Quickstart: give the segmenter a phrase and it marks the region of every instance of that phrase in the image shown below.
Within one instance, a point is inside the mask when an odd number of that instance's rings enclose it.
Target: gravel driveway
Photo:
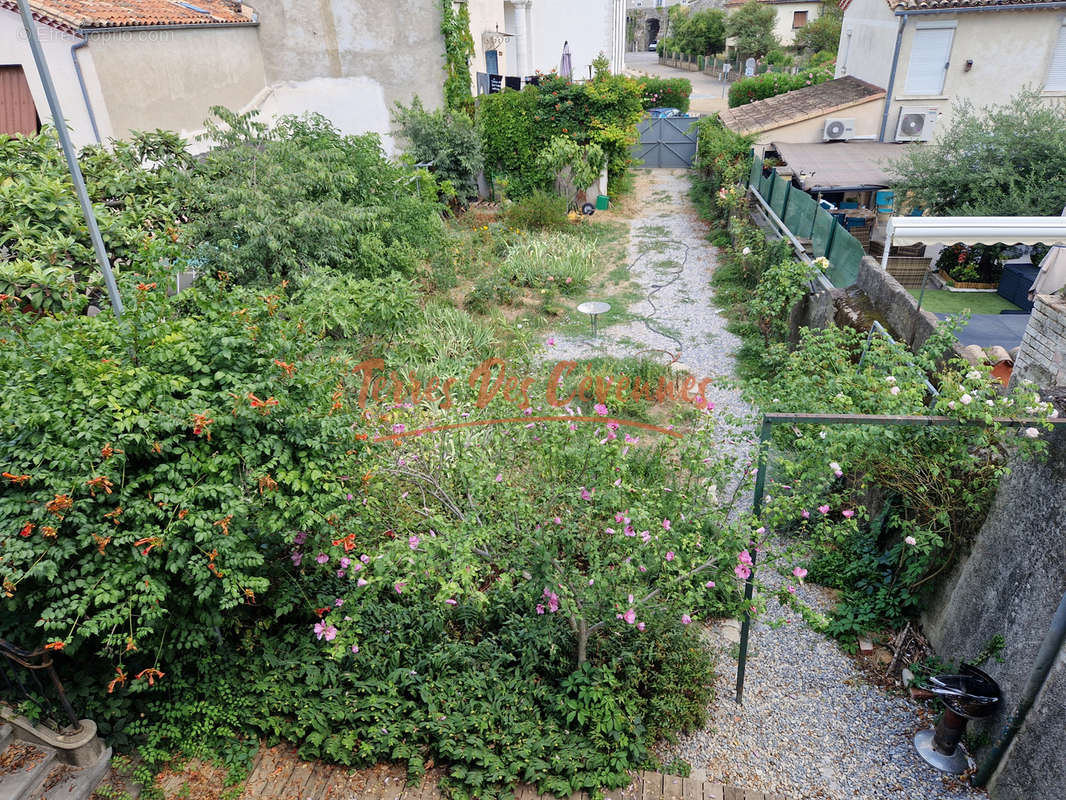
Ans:
[[[679,756],[710,780],[797,799],[824,798],[834,800],[962,800],[984,795],[926,766],[910,744],[914,731],[930,725],[914,702],[871,685],[834,642],[813,631],[798,615],[770,601],[767,613],[753,625],[743,707],[734,702],[736,624],[730,621],[707,627],[705,634],[720,652],[718,691],[705,728],[683,738],[663,754],[664,763]],[[598,339],[556,336],[551,358],[580,359],[595,355],[643,356],[685,364],[693,374],[717,377],[708,394],[718,411],[749,418],[753,411],[731,385],[739,339],[725,329],[727,321],[715,306],[709,281],[717,262],[717,250],[706,241],[706,229],[688,199],[689,178],[686,170],[648,170],[638,173],[636,190],[639,212],[631,221],[628,251],[631,279],[639,284],[641,298],[627,309],[633,318],[601,329]],[[826,611],[830,603],[824,589],[809,585],[796,587],[799,598],[817,610]],[[750,451],[755,436],[750,425],[728,436],[743,455]],[[779,586],[783,578],[766,569],[758,577],[770,586]]]

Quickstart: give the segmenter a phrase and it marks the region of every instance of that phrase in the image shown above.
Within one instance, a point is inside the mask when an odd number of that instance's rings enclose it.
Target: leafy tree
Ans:
[[[677,49],[688,54],[712,55],[721,52],[725,49],[725,13],[718,9],[708,9],[683,15],[671,40]]]
[[[729,37],[734,38],[737,52],[743,57],[752,57],[758,60],[779,45],[773,32],[776,14],[774,8],[754,0],[750,0],[728,16],[726,23],[726,32]]]
[[[1066,107],[1043,104],[1037,92],[1025,90],[1005,104],[975,109],[969,102],[955,105],[952,121],[933,144],[908,147],[892,165],[897,178],[893,187],[897,196],[913,206],[927,208],[932,214],[953,215],[1058,215],[1066,204]]]
[[[815,53],[826,52],[835,54],[838,49],[843,16],[838,7],[824,2],[818,17],[796,32],[795,41],[795,47],[809,53]]]
[[[476,175],[484,168],[480,139],[469,116],[448,110],[426,111],[417,96],[408,108],[397,102],[393,115],[393,121],[398,128],[397,133],[407,142],[407,152],[416,163],[431,163],[430,169],[440,180],[449,182],[460,202],[465,202],[477,197]]]

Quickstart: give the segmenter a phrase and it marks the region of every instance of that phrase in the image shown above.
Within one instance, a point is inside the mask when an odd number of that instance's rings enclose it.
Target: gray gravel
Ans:
[[[631,220],[627,256],[631,280],[639,283],[643,298],[622,310],[612,297],[588,297],[611,302],[613,310],[624,311],[636,318],[601,328],[596,338],[554,334],[555,344],[547,358],[578,360],[595,356],[640,356],[687,369],[693,375],[713,378],[706,394],[720,420],[718,445],[748,462],[751,448],[750,423],[753,411],[734,387],[735,353],[741,340],[726,330],[727,320],[714,304],[710,280],[716,261],[716,251],[706,240],[706,228],[688,198],[690,171],[661,169],[638,171],[635,192],[640,215]],[[726,487],[727,497],[734,487]]]
[[[696,770],[705,770],[708,779],[769,793],[780,793],[794,800],[813,798],[880,800],[961,800],[985,795],[934,770],[918,757],[911,742],[915,731],[932,725],[932,717],[909,698],[891,694],[866,682],[863,675],[833,641],[813,631],[794,610],[782,608],[772,599],[765,614],[753,624],[742,707],[735,703],[737,624],[726,622],[707,627],[705,634],[720,655],[717,695],[704,728],[684,737],[664,754],[664,759],[683,758]],[[789,580],[801,601],[818,610],[826,611],[831,604],[826,589]],[[784,579],[771,568],[759,572],[758,579],[771,587],[779,587]]]
[[[719,687],[706,726],[661,753],[664,763],[677,756],[689,762],[698,777],[768,793],[779,793],[793,799],[826,798],[833,800],[961,800],[985,795],[928,767],[916,754],[910,741],[915,731],[930,724],[927,712],[910,700],[869,685],[851,660],[832,641],[813,631],[797,614],[770,601],[766,614],[753,625],[743,707],[734,702],[738,624],[728,621],[707,627],[705,634],[719,652]],[[688,175],[686,171],[656,170],[638,174],[636,190],[642,214],[631,222],[629,254],[633,279],[640,283],[646,298],[629,310],[640,318],[603,329],[597,340],[557,337],[551,358],[583,358],[595,355],[642,355],[684,363],[693,374],[718,376],[709,393],[718,413],[749,417],[753,411],[728,383],[734,374],[734,353],[741,342],[725,329],[726,320],[714,305],[709,279],[716,263],[716,250],[706,242],[705,228],[687,199]],[[810,584],[797,587],[798,598],[817,610],[826,611],[831,603],[826,591]],[[747,459],[754,437],[751,426],[733,427],[723,433]],[[774,588],[784,579],[770,568],[760,571],[759,579]]]

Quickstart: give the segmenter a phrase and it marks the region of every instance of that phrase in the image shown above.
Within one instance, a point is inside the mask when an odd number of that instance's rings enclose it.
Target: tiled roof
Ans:
[[[759,0],[760,3],[766,5],[784,5],[802,3],[810,3],[814,0]],[[724,8],[735,8],[744,5],[749,0],[728,0],[724,4]]]
[[[241,3],[234,0],[117,0],[31,0],[30,4],[35,18],[75,29],[105,28],[139,26],[223,24],[246,23],[253,21],[252,16],[243,11]],[[2,0],[0,6],[18,11],[15,0]]]
[[[721,120],[729,129],[742,133],[758,133],[844,109],[848,107],[883,98],[886,90],[852,76],[848,76],[812,86],[805,87],[724,111],[720,115]]]
[[[1058,0],[886,0],[889,7],[895,11],[910,11],[928,9],[939,9],[948,10],[956,8],[984,8],[1010,10],[1012,6],[1025,5],[1036,5],[1060,2]]]

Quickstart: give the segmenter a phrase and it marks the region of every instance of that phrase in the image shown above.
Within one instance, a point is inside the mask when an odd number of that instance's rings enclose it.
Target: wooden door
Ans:
[[[33,135],[39,130],[39,121],[33,98],[30,92],[22,66],[18,65],[0,66],[0,133],[7,134],[19,133]]]

